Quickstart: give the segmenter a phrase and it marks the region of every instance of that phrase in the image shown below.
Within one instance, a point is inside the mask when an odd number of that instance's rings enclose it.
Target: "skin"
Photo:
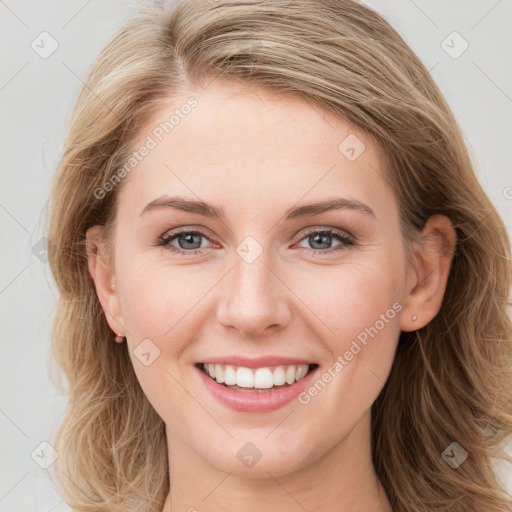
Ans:
[[[448,218],[438,215],[431,217],[423,230],[424,242],[413,246],[415,258],[408,262],[399,225],[398,204],[384,172],[382,152],[371,139],[330,113],[324,113],[300,99],[217,79],[205,89],[190,89],[169,101],[141,130],[135,147],[192,94],[199,105],[137,165],[121,187],[114,239],[114,258],[109,259],[98,225],[88,230],[89,269],[112,331],[125,337],[135,371],[145,394],[166,424],[172,488],[162,511],[321,511],[392,510],[370,461],[370,410],[390,371],[400,332],[424,327],[440,310],[455,245],[455,232]],[[304,405],[295,400],[273,412],[249,413],[237,412],[216,401],[201,381],[194,364],[212,356],[238,354],[247,356],[280,355],[302,358],[318,363],[320,376],[366,327],[372,326],[396,302],[402,308],[317,396]],[[352,209],[340,209],[285,221],[286,209],[340,196],[360,201],[371,208],[376,216]],[[224,221],[162,206],[140,214],[147,204],[165,194],[210,203],[224,211]],[[169,244],[188,253],[179,255],[155,244],[160,237],[177,226],[206,234],[192,242],[176,237]],[[331,229],[350,234],[356,245],[347,245],[328,234],[324,245],[307,235],[307,228]],[[159,348],[161,354],[147,367],[134,356],[134,349],[146,338]],[[349,134],[356,134],[366,149],[352,162],[337,147]],[[248,235],[261,245],[262,255],[249,264],[235,250]],[[244,467],[236,453],[249,441],[263,454],[253,468]],[[190,254],[200,243],[202,254]]]

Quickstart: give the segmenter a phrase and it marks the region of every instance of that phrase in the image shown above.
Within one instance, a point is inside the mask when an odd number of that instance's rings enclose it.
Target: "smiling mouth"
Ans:
[[[302,379],[307,375],[318,368],[318,364],[297,364],[283,365],[255,368],[250,368],[227,364],[219,364],[197,363],[196,367],[203,371],[210,378],[223,386],[234,390],[246,392],[257,392],[261,393],[275,391],[292,385]]]

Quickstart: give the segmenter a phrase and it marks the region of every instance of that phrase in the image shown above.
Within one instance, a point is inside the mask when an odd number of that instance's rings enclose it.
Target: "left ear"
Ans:
[[[413,331],[425,326],[436,316],[440,309],[444,295],[457,240],[457,235],[452,223],[448,217],[441,215],[434,215],[429,218],[421,235],[422,240],[421,244],[414,243],[414,253],[415,257],[408,271],[406,296],[403,302],[400,324],[402,331]]]

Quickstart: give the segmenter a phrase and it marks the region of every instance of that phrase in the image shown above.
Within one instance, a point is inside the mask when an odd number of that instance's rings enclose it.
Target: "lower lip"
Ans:
[[[223,385],[218,383],[207,375],[199,368],[195,367],[200,374],[201,379],[207,388],[220,402],[237,411],[244,412],[269,412],[280,408],[290,402],[308,386],[312,378],[318,367],[309,372],[305,377],[291,385],[273,391],[259,392],[250,392],[233,390]]]

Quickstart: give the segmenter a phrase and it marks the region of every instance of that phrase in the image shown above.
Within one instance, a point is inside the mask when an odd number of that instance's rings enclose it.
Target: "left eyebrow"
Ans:
[[[358,210],[371,216],[376,217],[375,213],[370,207],[358,200],[339,197],[324,201],[305,205],[297,208],[289,209],[286,213],[286,220],[321,214],[329,210],[340,209],[347,209]]]
[[[285,214],[286,220],[318,215],[327,211],[338,209],[349,209],[359,211],[371,216],[376,217],[375,213],[370,207],[358,200],[339,197],[324,201],[305,205],[287,210]],[[164,207],[168,207],[212,218],[221,219],[225,218],[223,210],[203,201],[198,201],[177,197],[163,196],[148,203],[141,212],[140,216],[151,210]]]

